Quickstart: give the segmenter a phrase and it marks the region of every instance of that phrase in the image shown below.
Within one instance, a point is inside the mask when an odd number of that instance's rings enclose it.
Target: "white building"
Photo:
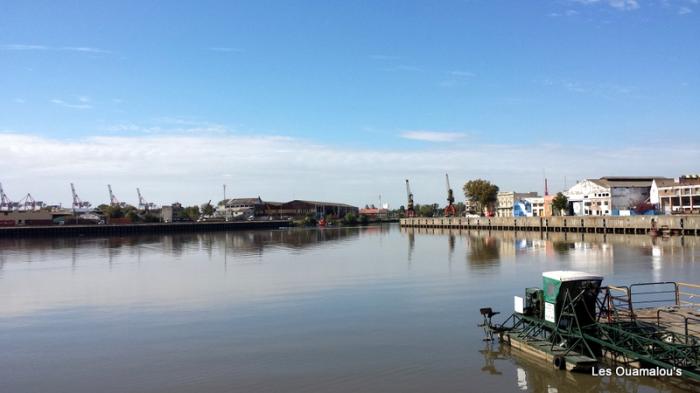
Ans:
[[[658,177],[603,177],[599,179],[589,179],[579,182],[564,193],[568,200],[574,215],[595,216],[620,215],[628,214],[640,203],[649,202],[653,181],[673,180],[668,178]]]
[[[496,217],[510,217],[514,216],[514,206],[516,205],[516,201],[523,200],[527,198],[531,198],[538,197],[537,192],[520,193],[512,191],[508,191],[504,192],[498,192],[497,196],[496,211]]]

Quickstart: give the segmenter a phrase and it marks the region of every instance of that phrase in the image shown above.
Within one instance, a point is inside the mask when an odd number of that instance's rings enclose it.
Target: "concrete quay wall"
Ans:
[[[656,233],[662,235],[687,235],[700,236],[700,215],[674,215],[672,216],[629,216],[625,217],[613,216],[584,217],[580,216],[530,217],[481,217],[477,218],[449,217],[424,218],[420,217],[400,219],[401,227],[435,228],[476,229],[518,231],[597,233],[642,234]]]
[[[229,230],[272,229],[291,226],[288,220],[271,220],[269,221],[245,221],[223,222],[183,223],[157,223],[113,225],[65,225],[0,227],[0,238],[7,237],[57,236],[106,236],[179,232],[206,231]]]

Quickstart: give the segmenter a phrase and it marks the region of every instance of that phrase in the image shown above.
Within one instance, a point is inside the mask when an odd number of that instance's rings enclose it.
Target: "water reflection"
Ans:
[[[482,372],[492,376],[502,376],[506,378],[512,378],[510,385],[516,385],[518,390],[532,392],[554,392],[569,393],[608,392],[615,393],[644,392],[666,392],[693,391],[698,387],[680,380],[649,378],[638,378],[610,376],[606,377],[593,376],[585,373],[565,372],[555,369],[547,363],[523,353],[508,346],[497,343],[487,343],[484,348],[478,351],[483,359]],[[511,373],[514,364],[516,373]]]
[[[555,233],[493,231],[479,231],[433,228],[401,228],[402,232],[408,236],[412,251],[415,247],[415,237],[423,235],[445,237],[450,255],[455,252],[456,238],[463,238],[466,263],[473,268],[485,269],[512,261],[536,259],[563,262],[571,269],[584,270],[594,270],[603,273],[622,273],[639,270],[640,266],[632,266],[631,262],[635,258],[646,266],[653,275],[648,280],[661,280],[662,264],[689,263],[700,262],[700,240],[696,237],[678,237],[656,238],[642,235]]]
[[[125,391],[174,392],[269,391],[301,392],[474,391],[584,392],[602,390],[652,392],[678,391],[650,380],[607,380],[559,372],[483,341],[478,308],[486,305],[506,315],[512,308],[512,299],[527,287],[541,285],[541,271],[564,269],[592,270],[604,274],[607,283],[658,280],[700,281],[697,238],[654,239],[644,236],[614,236],[405,229],[393,225],[376,227],[224,232],[107,238],[0,239],[0,377],[5,391],[121,392]]]
[[[69,255],[74,267],[82,254],[93,256],[96,251],[111,263],[121,256],[132,256],[140,259],[149,253],[164,254],[174,257],[179,257],[189,252],[204,252],[211,260],[215,250],[226,250],[229,256],[243,255],[248,256],[260,256],[267,250],[301,250],[330,245],[335,242],[347,242],[357,238],[360,233],[359,228],[328,228],[323,230],[295,229],[278,230],[167,234],[113,237],[24,238],[0,238],[0,269],[11,261],[17,262],[19,257],[23,258],[22,262],[29,262],[60,258]],[[371,229],[379,234],[391,230],[392,226],[379,226]]]

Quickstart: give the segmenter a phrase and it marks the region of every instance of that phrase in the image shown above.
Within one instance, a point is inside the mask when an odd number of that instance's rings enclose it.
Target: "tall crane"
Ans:
[[[110,205],[114,207],[118,207],[122,205],[113,193],[111,186],[111,185],[108,184],[108,188],[110,199]]]
[[[150,206],[149,205],[145,200],[142,195],[139,188],[137,186],[136,191],[137,189],[138,201],[138,206],[140,210],[148,210]]]
[[[24,198],[20,200],[19,205],[19,210],[26,211],[32,211],[40,209],[44,207],[44,203],[40,201],[36,201],[29,192]]]
[[[413,195],[410,188],[409,181],[407,178],[406,181],[407,203],[405,214],[406,217],[415,217],[414,203],[413,196]]]
[[[87,201],[82,201],[77,194],[73,183],[70,183],[72,195],[73,202],[72,203],[72,208],[74,212],[79,211],[88,211],[91,206],[91,204]]]
[[[13,206],[13,204],[7,195],[5,194],[1,183],[0,184],[0,211],[8,211],[12,210]]]
[[[141,193],[139,188],[137,186],[136,191],[137,189],[138,199],[138,205],[139,209],[147,211],[150,210],[154,210],[158,208],[159,207],[155,204],[151,202],[147,202],[143,197]]]
[[[453,191],[450,186],[449,177],[447,173],[446,175],[447,200],[448,204],[444,210],[444,213],[445,217],[452,217],[456,215],[456,210],[454,204],[455,199],[453,193]]]

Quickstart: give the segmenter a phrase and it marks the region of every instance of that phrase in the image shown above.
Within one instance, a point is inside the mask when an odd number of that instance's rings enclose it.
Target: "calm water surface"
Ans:
[[[0,240],[0,392],[300,392],[674,392],[682,390],[669,383],[650,378],[602,378],[556,371],[497,344],[483,343],[478,308],[487,305],[508,314],[512,308],[512,296],[521,294],[527,286],[541,286],[541,271],[571,269],[602,273],[606,283],[626,284],[643,281],[674,280],[700,283],[700,241],[694,238],[657,240],[644,236],[556,236],[543,240],[539,234],[493,233],[403,230],[395,226],[365,228],[260,231],[111,238]]]

